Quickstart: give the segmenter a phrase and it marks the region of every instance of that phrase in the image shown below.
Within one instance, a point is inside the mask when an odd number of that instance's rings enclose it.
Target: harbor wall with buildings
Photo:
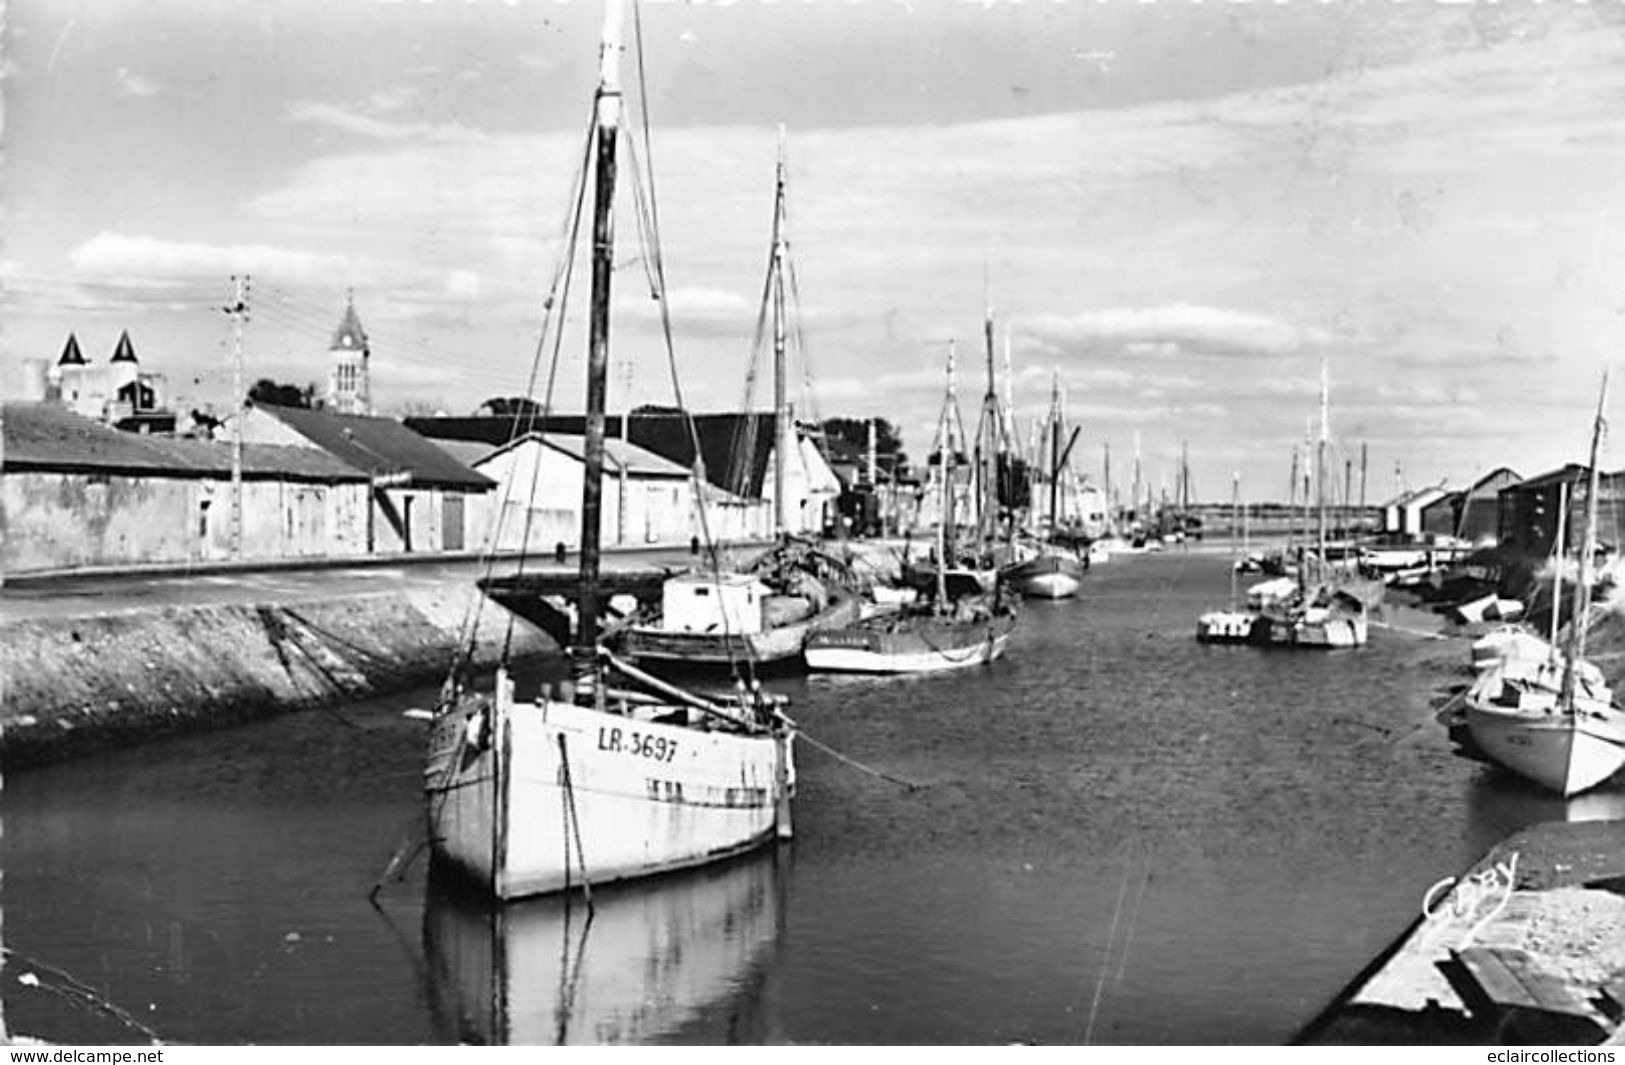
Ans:
[[[99,750],[140,738],[232,724],[284,711],[350,702],[433,683],[445,677],[476,590],[466,580],[395,592],[354,594],[303,601],[172,606],[67,616],[0,620],[0,671],[7,684],[0,706],[0,764],[13,769]],[[493,664],[500,653],[508,614],[487,602],[474,657],[476,666]],[[513,654],[521,657],[553,649],[553,642],[523,621],[515,621]]]

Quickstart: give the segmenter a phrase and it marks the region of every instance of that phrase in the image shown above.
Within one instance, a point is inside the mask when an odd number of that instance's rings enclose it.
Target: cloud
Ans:
[[[74,270],[98,279],[185,278],[224,278],[232,274],[251,273],[269,274],[288,281],[325,281],[329,284],[346,277],[371,276],[378,271],[377,265],[349,256],[295,250],[261,244],[222,245],[103,232],[73,248],[67,257]]]
[[[126,67],[119,67],[116,72],[114,90],[116,96],[123,98],[142,99],[156,96],[160,90],[160,85],[156,80],[132,71]]]
[[[1072,346],[1116,342],[1126,354],[1140,358],[1165,358],[1181,354],[1256,355],[1288,355],[1329,339],[1324,330],[1303,328],[1261,314],[1182,303],[1148,307],[1112,308],[1063,316],[1050,314],[1021,319],[1020,329],[1044,350],[1064,350]]]
[[[291,101],[283,112],[290,121],[324,126],[357,136],[379,140],[433,139],[438,140],[453,140],[467,135],[469,131],[465,127],[417,122],[394,122],[374,117],[340,105],[313,101]],[[396,92],[407,92],[411,90],[398,90],[390,93],[380,94],[386,102],[383,106],[375,103],[373,108],[386,112],[395,110],[406,102],[392,103]]]

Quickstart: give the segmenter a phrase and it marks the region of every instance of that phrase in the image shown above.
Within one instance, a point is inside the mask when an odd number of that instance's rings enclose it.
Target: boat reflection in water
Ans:
[[[430,1000],[445,1035],[461,1042],[487,1045],[768,1042],[763,990],[783,918],[781,858],[771,849],[700,870],[607,886],[592,893],[592,912],[578,893],[499,904],[476,895],[438,870],[429,882],[423,922]]]
[[[1533,824],[1562,821],[1575,822],[1625,819],[1625,774],[1596,789],[1565,799],[1542,787],[1491,765],[1468,785],[1466,793],[1469,849],[1481,853],[1508,836]]]

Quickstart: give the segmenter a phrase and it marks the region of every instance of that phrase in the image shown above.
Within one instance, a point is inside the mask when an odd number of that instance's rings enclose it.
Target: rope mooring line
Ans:
[[[903,787],[911,791],[924,788],[926,785],[894,776],[860,762],[840,752],[798,729],[796,737],[808,743],[817,749],[860,771]]]

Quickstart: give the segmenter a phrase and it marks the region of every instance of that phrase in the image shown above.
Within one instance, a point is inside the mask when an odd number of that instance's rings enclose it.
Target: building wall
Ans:
[[[0,562],[8,573],[99,566],[130,566],[231,559],[231,485],[223,480],[12,472],[0,477],[0,506],[4,535],[0,543]],[[327,485],[253,480],[242,484],[242,558],[261,559],[358,555],[364,552],[364,484]]]
[[[1455,536],[1463,498],[1462,493],[1450,493],[1420,508],[1418,518],[1419,531],[1424,534],[1439,536]]]
[[[484,547],[496,533],[498,550],[549,553],[561,542],[569,549],[578,548],[583,465],[578,459],[537,442],[526,442],[478,464],[478,470],[498,483],[495,489],[479,499],[469,499],[470,548]],[[621,479],[616,472],[604,476],[600,535],[603,546],[683,545],[700,532],[691,481],[676,478],[627,476],[624,510],[621,505]],[[738,539],[742,536],[711,530],[714,539]]]

